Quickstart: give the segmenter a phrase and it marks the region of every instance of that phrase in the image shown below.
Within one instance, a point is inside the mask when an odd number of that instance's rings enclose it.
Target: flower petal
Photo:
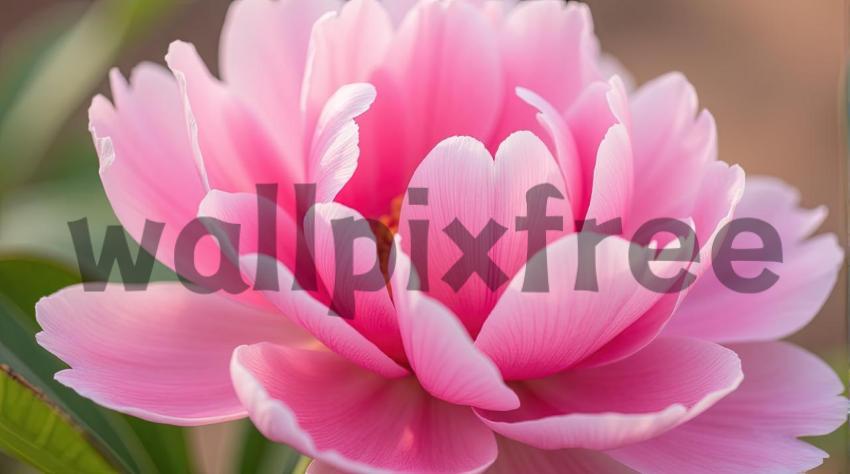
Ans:
[[[246,412],[237,399],[230,380],[228,366],[233,351],[238,345],[266,341],[285,343],[303,343],[313,339],[277,314],[261,312],[241,305],[223,296],[194,294],[178,283],[155,283],[144,292],[127,292],[119,285],[111,285],[103,292],[86,292],[82,286],[72,286],[41,300],[36,306],[37,318],[43,330],[37,336],[38,343],[72,367],[58,373],[56,379],[103,406],[155,422],[183,425],[196,425],[219,422],[244,417]]]
[[[423,388],[436,397],[451,403],[493,410],[509,410],[519,407],[519,401],[515,394],[505,385],[495,364],[475,348],[472,340],[459,320],[446,307],[416,289],[418,285],[415,273],[411,273],[410,259],[402,252],[396,251],[396,269],[392,277],[393,292],[403,341],[407,357]],[[408,279],[412,279],[414,289],[408,289]]]
[[[476,411],[489,427],[501,435],[543,449],[581,448],[596,449],[610,449],[654,437],[683,423],[704,411],[736,388],[743,378],[739,360],[734,352],[713,343],[692,339],[661,338],[629,358],[601,367],[568,371],[548,378],[524,382],[515,386],[523,406],[512,412],[494,412]]]
[[[141,242],[146,220],[166,224],[158,248],[145,248],[167,266],[174,268],[174,250],[177,237],[186,224],[195,218],[198,205],[206,192],[199,168],[194,158],[182,109],[178,84],[167,70],[157,65],[143,64],[135,68],[129,85],[116,69],[110,75],[115,107],[102,96],[95,97],[89,110],[90,129],[100,161],[100,177],[114,212],[126,230],[137,242]]]
[[[573,474],[595,474],[604,473],[608,474],[632,472],[630,469],[614,460],[602,452],[580,449],[542,450],[503,437],[497,436],[499,455],[496,461],[485,473],[490,474],[511,474],[521,472],[532,472],[536,474],[561,474],[567,472]]]
[[[271,265],[276,265],[279,282],[279,289],[275,291],[271,290],[262,292],[281,312],[307,331],[329,348],[359,366],[390,378],[406,376],[409,372],[393,360],[378,347],[340,316],[331,313],[327,305],[319,301],[309,292],[303,289],[295,289],[293,273],[278,261],[271,261]],[[247,255],[242,258],[243,271],[248,275],[255,275],[259,259],[268,257],[260,255]]]
[[[234,354],[231,369],[236,390],[258,429],[271,440],[288,444],[306,455],[348,472],[462,472],[479,471],[494,461],[497,454],[494,436],[476,418],[470,409],[442,402],[425,393],[412,378],[389,380],[355,366],[331,352],[300,349],[270,344],[239,347]]]
[[[686,472],[700,473],[731,472],[805,472],[821,464],[827,454],[795,437],[821,435],[834,431],[847,420],[848,402],[842,395],[844,387],[833,371],[815,356],[787,343],[774,342],[736,345],[730,347],[741,356],[745,380],[737,390],[705,412],[687,423],[656,438],[610,452],[613,457],[637,470],[665,473]]]
[[[571,209],[557,164],[542,141],[528,132],[517,132],[502,143],[494,160],[481,143],[471,138],[459,137],[447,139],[435,148],[416,170],[408,188],[427,188],[429,197],[427,205],[411,205],[409,198],[402,206],[399,233],[403,238],[401,242],[404,252],[410,255],[413,238],[410,223],[415,220],[427,221],[430,231],[428,235],[428,293],[460,317],[470,334],[475,335],[505,287],[504,283],[522,267],[528,256],[528,231],[515,229],[516,220],[528,215],[527,193],[537,185],[551,185],[563,198],[550,197],[547,201],[547,216],[563,217],[561,229],[546,231],[546,242],[550,242],[573,230]],[[477,273],[473,273],[463,282],[453,280],[449,272],[454,270],[461,278],[465,274],[456,270],[476,270],[469,265],[470,260],[456,268],[464,253],[456,242],[457,236],[450,238],[452,228],[483,239],[481,245],[489,239],[495,241],[488,254],[499,269],[484,264],[477,269],[487,277],[487,282]],[[471,259],[476,255],[475,249],[465,248]],[[499,225],[506,230],[503,235],[498,233]],[[417,269],[423,276],[425,270]]]
[[[589,357],[643,316],[664,296],[643,286],[631,271],[629,264],[630,243],[616,236],[604,238],[595,249],[596,291],[580,285],[587,285],[587,273],[579,274],[580,248],[580,234],[571,234],[548,246],[546,252],[536,255],[525,268],[519,271],[485,322],[475,344],[496,363],[506,379],[513,380],[547,376],[562,371]],[[522,291],[528,267],[539,264],[542,259],[547,259],[549,292],[536,292]]]
[[[752,217],[763,220],[778,231],[782,245],[783,262],[735,262],[735,271],[746,276],[758,275],[765,268],[777,274],[779,278],[773,286],[759,293],[741,293],[724,286],[713,271],[706,271],[698,280],[665,330],[669,334],[685,335],[721,342],[772,340],[788,336],[808,324],[821,308],[834,287],[843,259],[843,252],[834,234],[829,234],[807,239],[808,235],[820,224],[825,216],[825,209],[805,210],[799,207],[799,194],[792,188],[777,180],[762,178],[748,178],[743,198],[735,211],[734,218]],[[734,246],[745,249],[750,243],[741,243],[739,237]],[[751,245],[756,249],[762,244],[755,240]]]

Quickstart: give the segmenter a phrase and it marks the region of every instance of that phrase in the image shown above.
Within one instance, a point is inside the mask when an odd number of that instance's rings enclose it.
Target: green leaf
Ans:
[[[117,471],[88,439],[83,431],[57,407],[49,402],[37,389],[12,372],[8,366],[0,366],[0,448],[5,452],[29,463],[43,472],[52,473],[72,472],[87,473],[108,473]]]
[[[301,457],[299,452],[288,446],[272,442],[263,436],[250,422],[246,421],[243,429],[241,453],[237,459],[236,472],[243,474],[276,474],[297,472]]]
[[[195,471],[190,453],[187,445],[186,430],[180,427],[153,423],[125,415],[125,419],[129,424],[142,444],[150,455],[158,471],[162,473],[190,473]]]

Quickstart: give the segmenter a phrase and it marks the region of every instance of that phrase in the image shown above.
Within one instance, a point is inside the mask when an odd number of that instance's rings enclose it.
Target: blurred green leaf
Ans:
[[[5,79],[0,79],[0,84],[10,85],[5,89],[0,89],[0,104],[5,112],[0,118],[0,166],[5,170],[0,176],[0,190],[26,177],[35,169],[65,122],[87,99],[96,86],[103,81],[109,68],[123,45],[141,33],[180,3],[173,0],[101,0],[92,4],[78,20],[60,34],[22,35],[28,39],[36,38],[37,51],[18,40],[4,46],[6,50],[32,50],[30,57],[16,55],[16,59],[3,64],[13,69],[4,72]],[[51,17],[51,21],[61,24],[61,20]]]
[[[243,474],[269,474],[292,473],[297,471],[301,456],[299,452],[286,445],[275,443],[265,437],[247,420],[244,424],[241,453],[237,459],[236,472]]]
[[[136,435],[149,453],[159,472],[164,474],[177,473],[190,473],[195,471],[190,452],[187,445],[186,430],[180,427],[153,423],[136,418],[125,416],[126,420],[134,431]]]
[[[71,472],[90,473],[100,473],[117,472],[77,426],[57,407],[52,404],[34,387],[12,372],[8,366],[0,366],[0,449],[31,464],[44,472],[53,473]]]
[[[124,461],[125,468],[134,472],[193,472],[185,436],[185,430],[176,426],[159,425],[109,411],[99,407],[53,380],[52,375],[65,367],[61,363],[35,344],[34,335],[39,329],[34,319],[34,306],[37,299],[80,281],[79,275],[63,264],[32,256],[0,257],[0,360],[32,378],[33,382],[53,399],[64,404],[85,426],[95,432],[102,441],[112,448],[116,456]]]
[[[4,294],[19,310],[30,316],[29,324],[25,323],[33,331],[37,331],[38,327],[34,318],[35,314],[34,307],[37,301],[42,297],[65,287],[78,283],[81,279],[77,272],[62,264],[49,260],[31,256],[0,256],[0,293]]]

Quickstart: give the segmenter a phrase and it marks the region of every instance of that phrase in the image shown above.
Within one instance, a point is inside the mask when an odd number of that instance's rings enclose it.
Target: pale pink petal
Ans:
[[[352,0],[344,4],[338,12],[325,13],[313,26],[310,42],[304,81],[301,91],[301,106],[305,114],[307,129],[311,129],[324,105],[337,89],[347,84],[367,81],[374,70],[384,58],[393,38],[393,28],[390,17],[378,0]]]
[[[536,474],[600,474],[629,473],[633,471],[601,452],[581,449],[542,450],[499,436],[497,438],[499,455],[495,463],[485,473],[490,474],[511,474],[523,472],[532,472]]]
[[[547,258],[549,291],[537,293],[522,291],[527,269],[520,270],[485,322],[475,344],[497,364],[506,379],[521,379],[546,376],[562,371],[590,356],[647,313],[664,296],[644,287],[632,273],[629,264],[629,242],[614,236],[602,240],[595,249],[597,291],[576,288],[587,288],[587,282],[579,282],[579,234],[571,234],[548,246],[545,254],[538,254],[528,265],[536,265],[538,259]]]
[[[396,360],[405,361],[404,353],[395,310],[387,286],[376,289],[357,289],[355,275],[368,274],[384,258],[388,256],[391,244],[388,236],[378,236],[380,248],[369,238],[359,237],[357,231],[358,221],[368,229],[369,225],[357,211],[336,203],[315,205],[306,218],[315,220],[315,246],[313,253],[318,275],[329,297],[333,298],[336,293],[353,295],[353,306],[348,305],[342,297],[333,300],[333,308],[340,316],[328,316],[342,319]],[[343,264],[341,256],[350,251],[352,275],[337,275],[337,268]],[[383,261],[381,269],[387,263]]]
[[[268,344],[259,344],[237,348],[232,361],[231,371],[237,392],[257,428],[270,440],[288,444],[306,455],[348,472],[467,472],[482,470],[496,459],[497,449],[493,434],[478,421],[469,408],[448,404],[432,397],[422,390],[413,378],[389,380],[360,368],[330,352],[306,350]]]
[[[326,346],[359,366],[386,377],[400,377],[408,374],[408,371],[397,363],[356,329],[344,318],[331,312],[326,304],[319,301],[309,292],[303,289],[293,289],[294,278],[292,272],[278,261],[270,262],[277,266],[277,276],[279,280],[279,290],[275,291],[270,290],[262,292],[281,312],[297,324],[305,329]],[[259,258],[270,258],[260,255],[248,255],[241,258],[244,274],[255,275]]]
[[[612,451],[612,456],[638,470],[663,473],[772,472],[804,472],[819,466],[827,454],[796,437],[823,435],[835,430],[846,421],[848,404],[842,395],[844,387],[833,371],[815,356],[787,343],[773,342],[730,346],[741,356],[745,380],[737,390],[698,417],[658,438]]]
[[[632,135],[635,169],[640,171],[640,179],[636,180],[632,203],[631,220],[624,230],[628,236],[639,226],[654,218],[675,218],[690,217],[701,205],[699,194],[706,185],[699,186],[695,184],[716,179],[707,176],[711,169],[705,168],[717,157],[717,135],[714,120],[708,111],[699,111],[697,96],[692,86],[681,73],[670,73],[649,82],[636,91],[631,97]],[[706,233],[700,236],[700,244],[714,231],[714,225],[702,225],[697,218],[697,229]],[[723,194],[715,189],[714,201],[718,201],[715,194]]]
[[[585,86],[593,81],[602,79],[596,65],[599,47],[593,31],[593,25],[589,9],[586,5],[552,0],[523,2],[511,10],[500,26],[500,44],[505,73],[505,103],[494,142],[498,143],[514,131],[523,130],[540,131],[534,119],[534,112],[513,94],[517,86],[533,91],[551,104],[558,112],[564,112],[576,99]]]
[[[276,203],[269,201],[255,193],[229,193],[212,189],[204,198],[199,207],[198,215],[202,217],[212,217],[227,223],[239,224],[239,246],[237,254],[242,255],[261,253],[275,257],[289,268],[294,268],[296,247],[296,224],[290,215],[278,207]],[[262,209],[275,210],[273,220],[260,222],[260,206],[269,206]],[[274,249],[259,248],[262,238],[274,243]]]
[[[777,180],[748,178],[743,198],[735,211],[734,218],[752,217],[764,220],[778,232],[781,239],[783,262],[738,262],[734,264],[735,272],[744,277],[754,277],[764,269],[774,272],[779,278],[775,284],[767,290],[756,293],[742,293],[724,286],[713,271],[708,270],[698,280],[665,330],[669,334],[685,335],[721,342],[772,340],[790,335],[808,324],[821,308],[833,289],[843,261],[843,252],[834,234],[829,234],[807,239],[808,235],[820,224],[825,216],[825,209],[806,210],[799,207],[799,196],[794,189]],[[758,248],[765,245],[755,236],[744,234],[735,240],[735,248]]]
[[[743,378],[739,359],[732,351],[715,344],[694,339],[660,338],[631,357],[602,367],[569,371],[547,378],[517,383],[514,388],[520,396],[522,407],[512,412],[493,412],[477,411],[488,426],[498,433],[524,443],[543,449],[581,448],[596,449],[609,449],[652,438],[683,423],[704,411],[735,389]]]
[[[220,57],[221,73],[223,79],[269,129],[277,131],[278,144],[285,156],[294,157],[304,156],[303,135],[306,131],[301,110],[301,90],[306,68],[312,26],[323,14],[337,10],[341,3],[335,0],[240,0],[230,7],[222,32]]]
[[[522,88],[517,88],[517,96],[531,106],[538,110],[537,119],[548,135],[555,156],[561,169],[564,178],[567,194],[572,206],[573,216],[581,215],[584,209],[580,207],[584,198],[584,187],[581,164],[576,147],[575,141],[570,130],[561,114],[554,109],[547,101],[532,91]]]
[[[574,138],[584,194],[577,197],[579,210],[586,210],[593,196],[597,194],[624,192],[625,196],[617,200],[630,199],[632,184],[628,185],[627,192],[612,190],[606,178],[613,170],[621,169],[620,175],[626,177],[632,173],[631,169],[639,169],[633,163],[630,139],[631,129],[631,121],[625,87],[619,78],[615,77],[606,82],[595,82],[588,85],[565,112],[564,119]],[[619,124],[624,128],[608,138],[609,130]],[[615,217],[626,218],[625,210]],[[596,199],[611,200],[604,196]],[[598,163],[602,157],[603,164]],[[583,212],[576,215],[582,216]]]
[[[627,213],[631,204],[633,182],[635,181],[630,140],[626,126],[618,123],[610,128],[600,143],[594,169],[593,187],[587,212],[586,219],[596,219],[600,224],[614,219],[622,219],[627,222]]]
[[[475,348],[472,340],[459,320],[443,305],[418,290],[418,277],[412,272],[409,259],[402,251],[396,251],[396,267],[392,280],[394,299],[406,355],[422,387],[436,397],[451,403],[495,410],[509,410],[519,407],[519,401],[515,394],[505,385],[495,364]],[[413,289],[408,289],[410,280]]]
[[[447,139],[435,148],[417,169],[408,187],[428,189],[428,205],[411,205],[407,198],[402,207],[399,229],[403,251],[409,255],[414,236],[410,231],[410,221],[425,220],[429,221],[428,250],[428,293],[460,317],[470,334],[475,335],[506,285],[508,279],[520,269],[527,259],[528,232],[516,229],[516,219],[528,215],[526,194],[537,185],[552,185],[564,199],[552,198],[547,199],[548,216],[563,217],[562,229],[546,232],[547,243],[573,230],[573,220],[562,177],[555,161],[543,142],[529,132],[518,132],[503,142],[494,159],[480,142],[471,138],[459,137]],[[500,269],[491,268],[487,282],[476,273],[472,274],[457,291],[444,277],[464,254],[445,229],[461,225],[474,237],[489,229],[495,237],[497,225],[507,229],[488,254]],[[425,270],[417,269],[422,276]]]
[[[110,75],[115,106],[102,96],[95,97],[89,110],[90,129],[100,161],[100,178],[115,213],[127,232],[137,241],[141,242],[146,219],[165,224],[159,247],[145,249],[173,269],[173,253],[177,236],[187,223],[195,218],[198,204],[206,193],[200,170],[195,161],[183,113],[180,91],[177,83],[165,68],[151,64],[143,64],[135,68],[129,85],[116,69]]]
[[[305,183],[316,183],[316,198],[318,202],[330,202],[354,174],[360,152],[359,145],[359,128],[354,118],[365,112],[375,99],[376,90],[371,84],[349,84],[341,87],[333,93],[323,107],[315,128],[306,165]]]
[[[500,109],[504,90],[496,34],[486,17],[475,7],[463,1],[443,2],[419,2],[400,25],[384,64],[369,81],[379,90],[375,106],[361,120],[361,142],[362,152],[357,172],[341,197],[341,202],[356,208],[370,218],[389,213],[391,200],[405,193],[404,187],[417,165],[435,145],[445,138],[462,135],[485,140],[490,138]]]
[[[156,422],[183,425],[196,425],[219,422],[243,417],[246,413],[236,396],[230,381],[228,366],[233,350],[239,345],[267,341],[282,343],[306,343],[312,338],[278,314],[261,312],[241,305],[221,296],[196,294],[176,283],[154,283],[145,292],[127,292],[119,285],[111,285],[103,292],[87,292],[80,286],[72,286],[41,300],[36,307],[37,319],[43,330],[37,336],[38,343],[72,367],[56,374],[57,380],[106,407]]]

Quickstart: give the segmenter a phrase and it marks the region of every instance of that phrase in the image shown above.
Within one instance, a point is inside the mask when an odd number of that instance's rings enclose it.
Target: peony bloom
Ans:
[[[166,224],[156,256],[174,269],[179,231],[199,215],[241,225],[237,260],[247,280],[262,263],[277,267],[279,289],[202,295],[176,283],[155,283],[142,293],[111,286],[101,293],[70,287],[38,303],[39,343],[70,365],[56,379],[104,406],[157,422],[191,426],[249,417],[263,434],[313,457],[312,472],[799,472],[819,465],[826,454],[796,438],[833,432],[847,417],[842,384],[823,361],[778,339],[800,329],[814,316],[832,289],[843,257],[834,235],[810,238],[826,212],[800,209],[794,189],[768,178],[745,178],[742,169],[717,160],[715,123],[708,111],[699,111],[695,91],[681,74],[667,74],[632,91],[599,49],[585,5],[559,2],[389,1],[240,0],[231,7],[221,39],[220,79],[209,72],[191,45],[175,41],[166,56],[168,67],[140,64],[127,83],[117,71],[111,76],[113,104],[99,96],[92,103],[89,116],[105,191],[125,229],[140,242],[146,219]],[[657,218],[676,218],[694,227],[699,260],[687,267],[698,279],[684,291],[657,292],[643,287],[629,268],[631,240],[642,224]],[[712,244],[727,237],[720,229],[737,217],[756,217],[774,226],[783,244],[782,263],[738,262],[735,270],[752,277],[766,266],[780,277],[766,292],[740,293],[725,287],[712,268]],[[365,217],[383,222],[390,233],[354,240],[352,268],[359,275],[379,263],[390,282],[370,291],[356,291],[348,304],[331,303],[354,284],[340,270],[338,223]],[[315,183],[316,204],[310,211],[317,287],[293,290],[298,257],[297,222],[300,218],[294,184]],[[593,218],[599,223],[617,218],[623,226],[595,246],[595,292],[578,289],[580,233]],[[257,246],[260,233],[255,185],[279,183],[275,255]],[[545,214],[564,218],[537,243],[518,222],[531,214],[526,193],[539,184],[551,190]],[[195,249],[199,271],[206,275],[220,263],[218,241],[207,238]],[[542,255],[548,263],[548,291],[525,291],[523,285]],[[478,261],[469,263],[457,243],[478,237]],[[655,274],[675,274],[682,262],[653,262]],[[413,228],[425,222],[430,231],[424,249]],[[498,266],[479,273],[482,254]],[[666,247],[671,239],[660,235],[652,245]]]

